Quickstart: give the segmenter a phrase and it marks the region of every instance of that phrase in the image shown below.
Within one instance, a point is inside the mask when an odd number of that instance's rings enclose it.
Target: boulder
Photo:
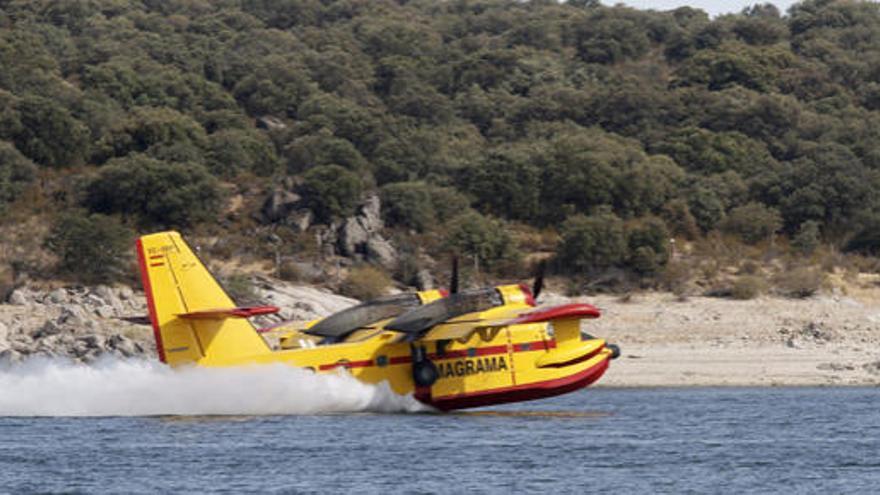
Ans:
[[[92,293],[86,295],[83,299],[82,303],[90,306],[94,308],[105,306],[109,303],[96,294]]]
[[[344,221],[339,231],[339,240],[338,245],[341,255],[348,257],[353,257],[366,251],[365,246],[370,237],[370,233],[360,221],[358,217],[350,217]]]
[[[107,319],[114,317],[116,313],[113,307],[108,305],[96,307],[94,311],[96,315],[102,318]]]
[[[62,288],[59,288],[52,291],[48,294],[47,298],[50,303],[57,304],[63,304],[68,302],[69,298],[66,290]]]
[[[22,306],[26,306],[32,303],[31,299],[24,289],[16,289],[9,295],[8,302],[13,305]]]
[[[339,255],[357,260],[364,260],[379,264],[388,269],[393,269],[397,262],[397,252],[393,245],[380,234],[384,224],[381,218],[381,204],[378,195],[370,195],[359,208],[355,216],[346,218],[339,226],[331,226],[330,230],[336,232],[335,250]],[[331,235],[326,234],[321,237],[324,243],[333,240]]]
[[[257,128],[263,129],[271,131],[276,130],[283,130],[287,128],[287,125],[279,118],[274,116],[268,115],[257,117],[256,123]]]
[[[40,340],[45,338],[49,336],[55,335],[61,332],[62,328],[54,321],[48,319],[43,325],[30,334],[33,340]]]
[[[118,289],[118,296],[120,300],[125,301],[130,300],[134,298],[134,292],[129,286],[123,286]]]
[[[138,349],[139,347],[133,341],[122,335],[116,334],[110,337],[107,341],[108,348],[118,351],[121,354],[126,357],[131,357],[139,354]]]
[[[62,306],[62,311],[57,321],[59,323],[72,326],[78,329],[84,327],[86,324],[88,319],[85,312],[81,306],[70,304]]]
[[[336,231],[339,229],[339,225],[334,222],[329,226],[326,227],[322,226],[316,230],[316,239],[319,251],[322,257],[326,259],[336,255],[337,253],[337,244],[339,237]]]
[[[104,337],[96,334],[90,334],[82,337],[78,340],[81,342],[89,349],[100,349],[104,347]]]
[[[385,227],[381,217],[381,202],[378,195],[370,195],[359,208],[358,216],[364,228],[369,232],[377,232]]]
[[[299,232],[305,232],[311,226],[314,219],[314,216],[312,211],[308,209],[298,209],[290,214],[288,217],[288,224],[295,230]]]
[[[389,270],[393,270],[397,264],[397,252],[391,243],[379,235],[375,235],[366,242],[366,259],[371,262],[376,263]]]

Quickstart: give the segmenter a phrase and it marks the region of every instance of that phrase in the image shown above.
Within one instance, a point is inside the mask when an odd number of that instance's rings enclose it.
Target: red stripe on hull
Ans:
[[[146,265],[146,259],[141,240],[139,238],[136,244],[137,248],[138,258],[141,275],[142,284],[147,302],[148,311],[153,329],[159,360],[164,363],[167,362],[161,335],[158,323],[155,302],[153,298],[152,289]]]
[[[373,360],[366,360],[362,361],[339,362],[330,364],[319,365],[319,370],[323,371],[330,370],[335,368],[340,367],[348,369],[355,368],[369,367],[373,365]]]
[[[560,395],[586,387],[600,378],[609,367],[609,359],[605,359],[600,363],[581,372],[563,378],[535,383],[495,389],[481,392],[436,398],[417,393],[416,398],[421,401],[443,411],[487,406],[505,403],[524,401],[550,397]]]

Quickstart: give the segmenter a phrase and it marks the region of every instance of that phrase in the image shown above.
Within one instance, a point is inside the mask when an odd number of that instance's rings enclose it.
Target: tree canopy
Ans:
[[[774,234],[844,244],[880,221],[880,4],[855,0],[804,0],[783,13],[768,3],[711,19],[701,10],[644,11],[583,0],[565,2],[498,0],[429,1],[269,0],[253,1],[13,0],[0,3],[0,203],[6,208],[35,177],[63,178],[63,195],[54,186],[39,189],[60,208],[83,207],[92,213],[116,215],[134,225],[191,226],[220,220],[223,183],[269,190],[279,183],[295,184],[321,223],[352,212],[362,192],[381,191],[388,225],[421,233],[454,230],[452,240],[487,261],[507,257],[487,240],[472,239],[475,229],[503,230],[509,222],[563,233],[560,254],[582,272],[624,264],[646,273],[667,259],[657,240],[661,234],[695,237],[720,229],[753,244]],[[591,246],[591,255],[577,255],[578,246]]]

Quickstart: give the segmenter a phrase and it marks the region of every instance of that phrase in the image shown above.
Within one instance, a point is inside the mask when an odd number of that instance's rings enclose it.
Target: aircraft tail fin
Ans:
[[[137,252],[143,285],[160,360],[173,366],[190,363],[223,365],[246,361],[250,357],[271,352],[268,346],[245,317],[277,311],[272,307],[238,308],[229,296],[197,256],[177,232],[170,231],[143,236],[137,242]]]

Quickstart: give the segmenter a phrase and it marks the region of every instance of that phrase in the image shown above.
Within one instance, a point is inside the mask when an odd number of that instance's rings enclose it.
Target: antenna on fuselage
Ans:
[[[544,276],[546,268],[546,261],[542,259],[537,266],[536,270],[535,277],[532,288],[532,295],[533,299],[537,300],[543,288],[544,282]]]
[[[457,255],[452,257],[452,265],[449,290],[450,294],[455,294],[459,292],[459,264]]]

